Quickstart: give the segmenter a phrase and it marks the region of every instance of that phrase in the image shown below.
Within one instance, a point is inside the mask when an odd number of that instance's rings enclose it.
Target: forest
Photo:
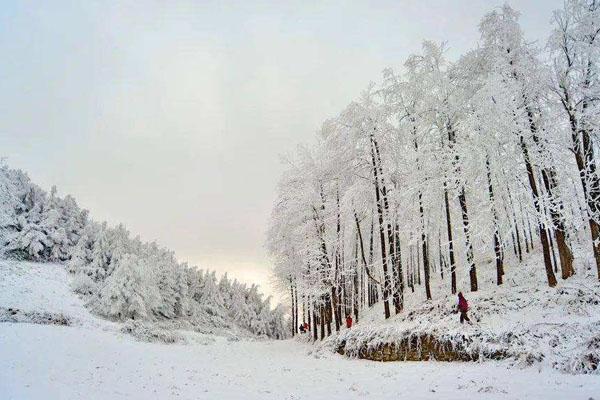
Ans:
[[[88,309],[98,315],[111,320],[125,322],[134,321],[158,324],[166,329],[183,328],[211,333],[236,332],[242,336],[262,336],[278,339],[286,338],[288,331],[285,324],[285,309],[281,306],[272,307],[270,297],[264,298],[257,285],[248,286],[224,275],[218,278],[214,271],[204,270],[177,260],[174,253],[152,242],[144,242],[138,237],[132,237],[123,224],[111,227],[106,223],[98,223],[90,218],[88,211],[81,209],[72,196],[60,197],[54,186],[49,194],[32,182],[24,172],[0,164],[0,259],[66,264],[71,275],[72,289],[83,298]]]
[[[408,312],[405,305],[409,296],[422,302],[462,292],[476,292],[486,285],[503,285],[532,251],[541,252],[537,285],[550,288],[579,274],[596,283],[600,277],[600,183],[597,169],[600,114],[600,2],[593,0],[569,0],[553,14],[551,34],[545,43],[528,42],[519,24],[519,13],[507,5],[486,14],[479,23],[480,43],[455,61],[446,58],[448,44],[425,41],[420,52],[409,56],[400,70],[386,69],[378,83],[372,84],[340,113],[324,122],[313,144],[299,147],[286,161],[286,170],[281,178],[268,233],[268,247],[274,261],[277,282],[288,294],[292,314],[291,333],[296,334],[300,323],[308,322],[313,340],[322,339],[340,330],[348,314],[359,324],[362,311],[376,306],[385,318]],[[494,268],[493,282],[481,281],[481,268]]]

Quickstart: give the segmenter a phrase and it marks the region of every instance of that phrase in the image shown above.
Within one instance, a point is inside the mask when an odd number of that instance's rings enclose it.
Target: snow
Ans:
[[[197,340],[173,344],[141,342],[120,330],[121,325],[97,318],[90,313],[69,287],[69,276],[60,265],[0,261],[0,308],[64,314],[73,321],[71,326],[0,322],[0,397],[4,399],[216,399],[301,399],[362,399],[366,398],[457,399],[480,397],[488,399],[521,398],[537,398],[552,399],[600,397],[600,380],[597,376],[564,374],[550,368],[515,368],[501,362],[466,363],[413,362],[381,363],[352,359],[324,352],[301,340],[272,341],[268,340],[229,340],[224,337],[196,334]]]
[[[84,302],[71,291],[69,275],[61,264],[24,262],[7,260],[0,260],[0,309],[14,308],[27,312],[44,312],[69,316],[76,324],[81,326],[110,328],[117,329],[118,325],[92,316],[84,306]]]
[[[324,348],[335,349],[344,342],[346,354],[357,356],[360,350],[367,348],[373,349],[383,344],[398,343],[411,336],[430,335],[480,357],[488,357],[499,350],[516,365],[541,363],[543,368],[553,368],[572,373],[596,373],[600,372],[588,361],[590,357],[597,359],[600,355],[598,344],[600,321],[600,284],[591,273],[581,268],[578,274],[567,280],[559,280],[557,287],[551,288],[538,285],[544,274],[540,251],[529,253],[521,265],[506,267],[509,278],[501,287],[495,285],[493,276],[495,272],[492,264],[479,264],[480,288],[479,292],[464,292],[470,307],[469,315],[474,324],[460,324],[456,311],[457,297],[446,292],[448,281],[434,280],[434,300],[424,301],[423,289],[417,287],[417,293],[408,295],[405,302],[406,311],[387,320],[383,319],[382,304],[377,304],[362,314],[359,323],[350,330],[342,330],[339,335],[333,335],[324,344]],[[468,276],[463,276],[458,288],[468,286]],[[583,265],[585,260],[577,258],[577,262]]]
[[[135,342],[131,338],[106,332],[73,328],[22,324],[2,324],[0,336],[5,345],[0,349],[3,365],[0,375],[0,391],[6,399],[148,399],[152,398],[207,399],[289,399],[310,398],[320,399],[399,398],[437,398],[448,399],[469,398],[485,392],[488,398],[543,398],[547,399],[586,398],[600,394],[600,383],[596,377],[563,375],[550,371],[539,372],[534,369],[514,370],[498,365],[468,363],[460,364],[425,363],[379,363],[350,360],[337,356],[318,359],[307,355],[308,345],[287,341],[251,342],[228,342],[222,338],[209,345],[166,345]]]

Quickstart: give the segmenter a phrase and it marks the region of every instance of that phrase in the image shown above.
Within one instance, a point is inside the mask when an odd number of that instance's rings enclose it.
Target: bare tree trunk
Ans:
[[[532,165],[530,159],[527,147],[524,140],[523,136],[520,136],[520,142],[522,151],[524,158],[528,179],[533,196],[534,205],[539,216],[541,213],[539,202],[539,195]],[[540,232],[540,237],[542,246],[545,268],[549,287],[554,287],[557,283],[555,275],[552,268],[548,238],[544,233],[544,228],[539,217],[538,218],[538,228]]]
[[[396,262],[396,258],[391,220],[390,215],[390,210],[388,198],[388,193],[383,175],[382,162],[378,144],[373,136],[373,145],[376,155],[382,193],[382,199],[384,208],[384,212],[387,217],[387,221],[386,225],[389,250],[390,267],[392,271],[392,277],[394,282],[393,287],[392,296],[396,314],[400,313],[403,309],[402,298],[400,291],[399,277],[397,275],[397,271],[395,267]]]
[[[306,322],[306,302],[304,294],[302,297],[303,298],[302,307],[302,324],[304,325]]]
[[[397,272],[399,279],[399,283],[400,303],[403,308],[404,302],[404,293],[403,295],[404,287],[404,276],[402,260],[400,239],[399,228],[398,224],[396,222],[394,232],[395,238],[394,242],[396,246],[395,252],[396,256],[396,264]]]
[[[558,265],[557,261],[556,256],[553,239],[552,238],[552,232],[550,228],[547,228],[545,232],[546,236],[547,235],[550,246],[551,253],[553,266],[553,270],[556,274],[558,271]]]
[[[461,184],[458,198],[461,210],[463,226],[463,230],[465,234],[465,241],[467,261],[469,268],[469,272],[471,291],[477,291],[478,289],[476,268],[474,262],[473,249],[470,235],[468,214],[465,190],[464,184]],[[447,130],[450,149],[453,150],[456,140],[456,135],[452,126],[448,122]],[[455,154],[454,165],[457,172],[459,169],[459,158],[458,154]]]
[[[488,192],[490,199],[493,222],[494,230],[494,249],[496,261],[497,285],[501,285],[503,282],[504,269],[503,266],[503,260],[500,237],[499,234],[499,226],[497,213],[495,205],[495,200],[492,181],[491,171],[490,167],[489,158],[486,158],[486,164],[488,184]]]
[[[326,320],[325,311],[325,304],[321,304],[320,307],[320,339],[324,341],[325,335],[325,318]],[[324,303],[322,298],[321,302]]]
[[[336,204],[337,208],[336,221],[336,242],[334,260],[335,267],[334,274],[334,278],[331,289],[331,295],[335,325],[336,333],[340,330],[341,319],[339,307],[339,300],[338,302],[340,287],[339,281],[340,259],[340,246],[341,248],[340,239],[341,226],[340,215],[339,192],[340,191],[336,191]]]
[[[574,275],[573,260],[572,252],[566,238],[563,215],[564,211],[562,200],[559,198],[556,179],[556,170],[551,166],[541,169],[542,180],[546,191],[550,198],[550,204],[549,209],[550,215],[554,229],[555,237],[561,262],[561,275],[562,279],[566,279]],[[533,140],[541,152],[545,152],[545,148],[543,144],[539,139],[537,135],[537,127],[534,121],[532,112],[527,107],[527,111]],[[552,253],[555,267],[557,264],[554,253],[553,245],[552,247]],[[550,242],[552,246],[552,238],[549,236]]]
[[[298,304],[298,293],[296,285],[294,283],[294,306],[295,310],[294,315],[294,330],[297,334],[297,332],[299,325],[299,314],[298,309],[299,311]]]
[[[506,187],[509,200],[513,217],[513,221],[515,232],[516,237],[517,253],[519,262],[522,262],[522,251],[520,235],[519,228],[516,215],[515,208],[510,189],[507,184],[507,187]],[[527,252],[529,252],[529,248],[527,244],[527,238],[524,234]],[[522,205],[521,207],[521,216],[522,214]]]
[[[597,174],[597,169],[593,146],[588,129],[584,120],[578,120],[572,107],[569,95],[565,87],[563,86],[563,93],[565,97],[563,104],[569,116],[573,149],[577,165],[585,199],[588,207],[588,216],[594,256],[597,268],[598,279],[600,280],[600,228],[596,220],[600,206],[600,179]],[[588,106],[588,100],[582,102],[583,114]],[[589,78],[585,82],[585,86],[589,86]],[[588,68],[587,72],[589,77],[591,69]]]
[[[380,237],[381,253],[383,273],[383,292],[384,314],[387,320],[390,316],[389,298],[390,288],[390,279],[388,269],[387,254],[385,240],[385,231],[383,209],[380,197],[380,192],[378,172],[375,156],[374,144],[375,140],[373,134],[371,134],[371,154],[376,198],[379,227]]]
[[[295,309],[294,294],[294,290],[291,278],[290,280],[290,289],[291,309],[292,316],[291,323],[292,325],[291,329],[292,333],[292,337],[294,337],[296,333],[297,326],[295,320]]]
[[[463,223],[463,230],[465,235],[466,247],[467,262],[469,266],[470,287],[471,291],[478,291],[478,286],[476,269],[474,261],[473,250],[470,234],[468,213],[464,186],[463,186],[459,195],[459,203],[461,208]]]
[[[354,216],[357,229],[358,241],[361,253],[361,257],[368,277],[376,284],[381,285],[381,284],[372,274],[366,260],[364,249],[362,234],[358,217],[355,211]],[[370,252],[370,259],[372,262],[373,252],[373,225],[371,225],[371,229]]]
[[[421,285],[421,254],[420,250],[421,246],[420,240],[419,238],[419,243],[416,250],[417,263],[416,266],[416,273],[417,283],[420,287]]]
[[[369,259],[368,263],[369,264],[365,263],[365,271],[366,273],[367,264],[370,268],[372,266],[373,258],[373,238],[374,232],[373,215],[371,215],[370,235],[369,238]],[[369,280],[367,280],[368,296],[368,306],[372,308],[373,302],[373,293],[372,282]]]
[[[317,313],[317,309],[316,304],[317,303],[313,302],[312,309],[312,314],[313,316],[312,320],[313,324],[311,325],[313,329],[313,337],[314,341],[318,340],[318,332]]]
[[[428,253],[428,240],[425,229],[425,221],[421,190],[419,190],[418,195],[419,210],[421,223],[421,241],[423,256],[423,264],[425,285],[426,297],[427,300],[431,300],[430,277],[430,269]],[[418,153],[417,130],[414,117],[411,117],[411,121],[413,125],[413,138],[414,148],[417,155],[416,162],[417,170],[420,170],[420,166]]]
[[[312,329],[313,329],[313,320],[312,322],[313,311],[312,304],[310,296],[307,300],[307,320],[309,331],[307,332],[309,336],[310,337]]]
[[[327,331],[327,336],[331,336],[332,332],[332,325],[331,327],[333,310],[332,305],[332,301],[328,293],[325,296],[325,324]]]
[[[445,262],[442,250],[441,239],[441,233],[442,232],[438,231],[438,251],[440,270],[440,274],[442,281],[444,278],[444,264]]]
[[[531,226],[531,222],[528,216],[527,220],[528,230],[529,235],[529,239],[530,249],[533,250],[534,250],[533,232],[534,230]]]
[[[430,270],[428,252],[428,243],[426,234],[425,230],[424,213],[422,202],[422,194],[419,192],[418,196],[419,200],[419,207],[421,219],[421,241],[423,256],[423,262],[424,276],[426,296],[427,301],[432,299],[430,285]]]
[[[359,321],[359,274],[358,251],[358,234],[357,236],[355,245],[354,256],[354,263],[353,286],[353,297],[352,301],[354,317],[356,323],[360,322]]]
[[[451,220],[449,203],[447,186],[446,179],[444,182],[444,197],[446,220],[447,234],[450,266],[451,282],[451,293],[455,295],[457,291],[456,270],[456,265],[454,253],[453,241]]]
[[[523,235],[526,249],[526,253],[529,253],[530,251],[530,240],[529,242],[527,235],[526,228],[527,227],[523,226]],[[519,231],[517,227],[517,238],[519,238],[519,246],[520,248],[520,244]],[[525,220],[522,216],[522,220],[524,226],[524,224]],[[520,257],[520,261],[522,261],[522,257]],[[531,247],[533,248],[533,246],[531,243]]]
[[[415,280],[415,276],[414,272],[415,268],[414,264],[413,247],[411,244],[409,248],[410,252],[410,267],[408,273],[408,279],[410,288],[413,293],[415,292],[415,286],[414,288]]]

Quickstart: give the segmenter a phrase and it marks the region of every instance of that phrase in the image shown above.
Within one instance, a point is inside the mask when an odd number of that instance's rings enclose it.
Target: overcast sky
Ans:
[[[266,286],[268,292],[270,266],[264,247],[264,237],[282,166],[278,155],[293,151],[297,144],[310,141],[323,120],[336,114],[387,67],[397,67],[427,39],[448,42],[452,59],[478,42],[477,23],[484,13],[500,5],[502,1],[363,1],[346,2],[272,1],[4,1],[0,9],[0,156],[6,157],[10,166],[25,169],[36,183],[47,189],[56,184],[61,194],[70,193],[98,220],[126,223],[131,232],[175,250],[179,259]],[[522,14],[521,23],[529,39],[545,40],[553,9],[560,7],[563,0],[511,1]]]

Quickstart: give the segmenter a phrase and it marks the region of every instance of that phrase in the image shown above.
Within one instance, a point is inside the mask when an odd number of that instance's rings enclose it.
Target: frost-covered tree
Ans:
[[[162,305],[160,293],[156,284],[153,280],[153,275],[144,261],[132,254],[123,254],[117,262],[114,271],[103,283],[97,295],[92,301],[94,310],[101,315],[122,320],[127,319],[152,319],[154,311],[160,309]]]
[[[174,253],[153,243],[146,243],[131,235],[123,225],[109,227],[106,223],[100,224],[89,219],[87,211],[80,209],[72,196],[60,197],[55,187],[49,194],[31,182],[25,173],[0,164],[0,256],[44,262],[65,262],[68,270],[73,274],[73,290],[84,296],[89,307],[98,314],[115,320],[176,321],[183,319],[206,330],[238,327],[245,332],[279,338],[286,337],[285,318],[281,308],[273,310],[263,304],[262,298],[242,284],[232,284],[226,275],[218,283],[215,272],[203,271],[176,260]]]
[[[454,295],[462,278],[467,277],[471,291],[480,289],[479,269],[494,260],[496,285],[504,284],[511,271],[539,242],[545,283],[552,288],[558,283],[557,275],[568,280],[577,270],[572,249],[587,228],[580,223],[584,219],[591,233],[595,259],[600,269],[600,231],[597,214],[600,183],[596,169],[596,133],[600,117],[598,67],[600,35],[600,4],[591,0],[570,0],[555,15],[554,29],[546,55],[533,43],[528,43],[519,24],[519,13],[506,4],[486,14],[479,25],[481,38],[478,44],[453,63],[445,57],[445,45],[425,41],[421,52],[411,55],[400,70],[385,69],[381,83],[370,85],[364,93],[321,127],[313,146],[300,148],[296,155],[288,158],[272,214],[267,243],[275,265],[274,274],[283,293],[288,293],[294,322],[302,310],[303,320],[312,321],[313,338],[330,334],[332,324],[339,328],[340,314],[352,312],[358,321],[359,311],[380,301],[385,318],[404,310],[406,288],[422,287],[425,301],[436,297],[433,287],[446,287]]]

